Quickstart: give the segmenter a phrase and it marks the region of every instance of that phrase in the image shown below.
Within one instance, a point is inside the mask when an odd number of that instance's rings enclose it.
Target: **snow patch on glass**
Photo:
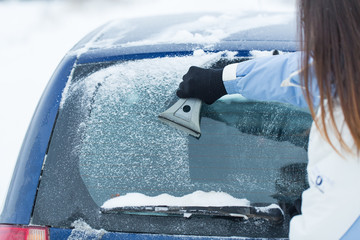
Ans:
[[[190,194],[185,195],[181,197],[177,197],[167,194],[163,194],[153,197],[149,196],[139,193],[130,193],[107,200],[102,206],[102,208],[109,209],[119,207],[123,207],[152,206],[190,206],[207,207],[236,206],[250,206],[250,202],[248,200],[235,198],[228,194],[223,192],[217,192],[213,191],[209,192],[197,191]]]
[[[282,209],[276,204],[271,204],[271,205],[263,207],[255,207],[255,209],[259,212],[269,213],[271,209],[277,208],[281,210],[281,211],[284,216],[284,213]]]
[[[76,96],[81,98],[76,107],[84,111],[84,118],[77,131],[81,135],[82,142],[74,148],[78,153],[80,174],[92,197],[97,204],[101,205],[114,194],[122,195],[129,192],[141,192],[148,195],[156,195],[166,192],[172,193],[177,192],[181,194],[193,192],[195,187],[190,178],[188,155],[188,136],[182,132],[165,125],[158,120],[158,114],[168,108],[176,97],[175,92],[184,73],[193,65],[206,67],[228,54],[234,56],[230,52],[207,53],[201,53],[198,49],[193,56],[177,57],[168,57],[130,61],[104,68],[81,79],[75,79],[69,87],[66,98]],[[67,105],[65,98],[63,104]]]

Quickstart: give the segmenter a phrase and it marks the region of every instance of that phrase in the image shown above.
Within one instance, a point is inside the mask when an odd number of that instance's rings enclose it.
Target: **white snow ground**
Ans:
[[[230,12],[234,13],[248,11],[272,11],[291,12],[295,11],[295,0],[199,0],[195,1],[189,0],[103,0],[32,1],[20,2],[14,1],[0,1],[0,30],[1,34],[0,43],[0,120],[0,212],[21,144],[38,101],[51,75],[66,52],[87,33],[93,29],[112,19],[121,18],[128,18],[201,11],[216,12]]]

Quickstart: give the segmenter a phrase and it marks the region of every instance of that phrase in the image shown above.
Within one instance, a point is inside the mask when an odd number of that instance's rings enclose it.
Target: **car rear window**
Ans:
[[[307,162],[307,147],[311,116],[307,111],[285,104],[270,102],[259,102],[246,99],[239,95],[226,96],[211,105],[204,104],[201,110],[201,135],[199,139],[190,136],[159,121],[158,114],[170,107],[177,99],[175,92],[183,75],[191,65],[214,68],[233,62],[247,60],[249,56],[241,57],[237,52],[225,52],[207,53],[198,51],[188,56],[166,56],[158,58],[129,60],[117,62],[76,65],[65,90],[48,150],[34,210],[32,223],[60,227],[70,227],[75,220],[84,219],[90,226],[111,231],[140,232],[171,234],[270,237],[287,237],[289,217],[286,211],[306,187],[305,167]],[[252,204],[264,206],[275,204],[281,206],[285,214],[285,221],[276,225],[266,220],[238,220],[213,217],[188,219],[175,216],[163,216],[116,214],[104,214],[99,210],[107,201],[132,193],[138,193],[144,196],[154,197],[164,194],[179,198],[199,191],[225,193],[235,198],[245,200]],[[202,203],[206,204],[207,199],[201,199]]]

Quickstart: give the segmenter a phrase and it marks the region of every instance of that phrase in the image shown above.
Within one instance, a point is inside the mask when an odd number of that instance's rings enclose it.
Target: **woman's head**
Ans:
[[[335,104],[340,104],[343,111],[345,120],[353,137],[358,149],[360,149],[360,24],[360,0],[299,0],[299,24],[300,36],[302,41],[304,75],[303,82],[305,86],[305,91],[312,115],[315,117],[315,111],[312,104],[311,93],[311,80],[308,63],[312,58],[320,92],[320,105],[322,113],[320,119],[315,119],[318,127],[321,126],[320,130],[330,143],[325,122],[325,114],[324,101],[327,101],[330,118],[334,125],[334,118],[332,114]],[[345,149],[349,149],[341,138],[341,133],[339,128],[336,133],[341,144]]]

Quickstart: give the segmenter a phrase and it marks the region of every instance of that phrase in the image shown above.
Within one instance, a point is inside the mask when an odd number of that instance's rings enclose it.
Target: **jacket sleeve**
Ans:
[[[229,65],[224,68],[223,77],[224,85],[228,94],[234,94],[238,93],[248,99],[264,101],[275,101],[289,103],[304,108],[309,108],[303,93],[303,88],[300,83],[300,76],[301,70],[299,70],[301,56],[301,52],[295,52],[282,55],[278,55],[253,59],[251,60]],[[315,108],[318,104],[318,88],[315,81],[313,81],[312,91]]]

